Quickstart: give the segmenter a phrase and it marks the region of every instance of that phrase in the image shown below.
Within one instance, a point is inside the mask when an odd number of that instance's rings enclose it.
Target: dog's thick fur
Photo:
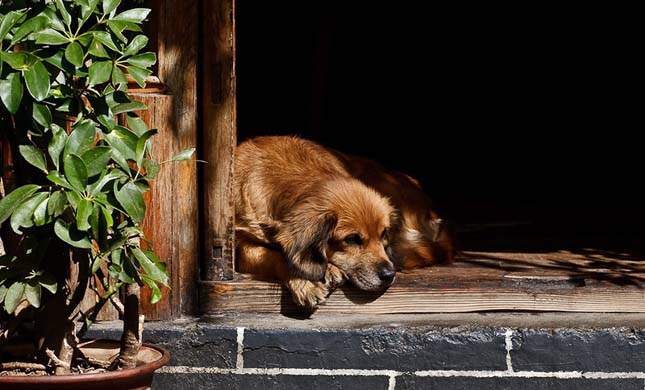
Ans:
[[[390,285],[394,278],[394,268],[416,267],[436,262],[440,256],[452,251],[451,245],[436,245],[442,235],[437,216],[431,211],[429,200],[413,180],[404,175],[387,171],[371,161],[348,156],[325,148],[315,143],[294,137],[260,137],[240,143],[236,151],[234,189],[236,212],[237,271],[281,280],[291,292],[295,302],[304,306],[314,307],[323,302],[331,291],[347,279],[363,290],[380,290]]]
[[[451,263],[456,253],[454,232],[451,227],[444,221],[440,217],[435,210],[430,199],[417,180],[405,174],[384,167],[375,161],[338,152],[334,152],[350,174],[389,199],[400,215],[400,224],[397,230],[392,233],[390,253],[398,269],[412,269],[439,263]]]

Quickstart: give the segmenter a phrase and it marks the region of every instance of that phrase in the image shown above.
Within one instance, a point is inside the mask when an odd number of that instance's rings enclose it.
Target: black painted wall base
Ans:
[[[340,327],[333,327],[333,320],[322,323],[292,320],[278,320],[274,317],[226,318],[210,322],[189,320],[148,324],[143,341],[167,347],[172,353],[171,364],[156,375],[153,389],[326,389],[346,389],[351,388],[375,390],[429,389],[496,389],[601,389],[642,390],[645,386],[645,332],[631,327],[503,327],[490,323],[454,325],[454,321],[440,322],[414,317],[413,321],[397,316],[398,323],[371,320],[349,326],[353,321],[339,321]],[[89,337],[119,338],[118,323],[105,323],[94,327]],[[513,325],[522,322],[516,318]]]

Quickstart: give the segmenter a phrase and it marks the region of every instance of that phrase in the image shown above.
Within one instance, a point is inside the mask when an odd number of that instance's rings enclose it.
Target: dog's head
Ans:
[[[320,280],[324,278],[328,263],[335,265],[359,288],[365,290],[380,290],[390,285],[394,280],[395,268],[387,253],[390,237],[390,231],[396,223],[396,214],[388,200],[355,179],[338,179],[328,181],[310,193],[305,200],[295,207],[284,220],[277,232],[276,239],[284,250],[292,270],[301,277],[312,280]]]

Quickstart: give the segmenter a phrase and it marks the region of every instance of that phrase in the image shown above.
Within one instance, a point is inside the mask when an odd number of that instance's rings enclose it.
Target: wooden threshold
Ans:
[[[380,295],[345,286],[333,293],[324,305],[320,306],[316,313],[392,314],[415,313],[450,313],[496,311],[600,312],[645,313],[645,263],[624,254],[590,251],[573,252],[564,251],[549,253],[510,253],[466,252],[454,264],[426,268],[398,274],[395,283]],[[289,292],[278,284],[254,279],[246,275],[237,275],[237,280],[218,282],[200,282],[201,311],[205,314],[238,313],[242,312],[295,314],[306,312],[292,303]]]

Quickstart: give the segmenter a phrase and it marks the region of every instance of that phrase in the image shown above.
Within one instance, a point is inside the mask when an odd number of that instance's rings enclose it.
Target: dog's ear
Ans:
[[[324,279],[328,262],[325,254],[328,242],[331,238],[337,223],[337,216],[332,212],[320,213],[309,210],[296,209],[280,227],[275,237],[276,241],[281,245],[286,255],[287,262],[295,276],[305,279],[317,281]]]
[[[400,264],[401,260],[395,250],[395,242],[399,235],[402,228],[402,222],[401,215],[398,209],[394,209],[390,214],[390,225],[388,229],[387,240],[388,244],[386,248],[386,253],[390,261],[396,266]]]

